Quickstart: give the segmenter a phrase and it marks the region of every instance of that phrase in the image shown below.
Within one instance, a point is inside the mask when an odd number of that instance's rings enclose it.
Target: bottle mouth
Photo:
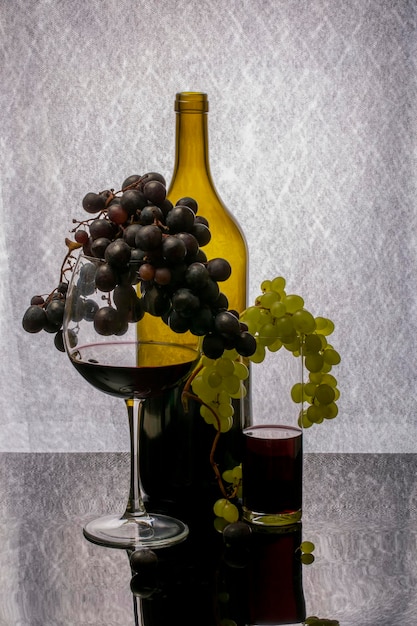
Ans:
[[[175,107],[174,107],[176,112],[207,113],[209,109],[208,99],[206,93],[198,92],[181,92],[176,94]]]

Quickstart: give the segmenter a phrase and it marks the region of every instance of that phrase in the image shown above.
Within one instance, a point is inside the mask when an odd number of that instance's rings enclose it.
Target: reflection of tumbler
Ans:
[[[301,429],[289,426],[275,425],[260,425],[250,427],[244,430],[244,448],[242,466],[243,474],[242,478],[243,494],[244,516],[251,523],[264,525],[277,526],[292,524],[301,519],[302,497],[302,433]]]
[[[248,580],[247,588],[248,592],[248,625],[258,625],[299,624],[306,619],[305,604],[302,583],[302,567],[299,548],[302,541],[302,535],[301,522],[292,526],[266,533],[254,533],[256,546],[247,574]]]

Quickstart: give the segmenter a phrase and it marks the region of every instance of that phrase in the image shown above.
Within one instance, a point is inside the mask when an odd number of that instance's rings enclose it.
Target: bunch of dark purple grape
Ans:
[[[228,298],[220,291],[219,284],[231,276],[231,267],[226,259],[216,258],[209,260],[202,249],[212,238],[207,220],[198,214],[198,204],[192,197],[183,197],[174,204],[166,197],[166,183],[162,175],[152,172],[144,175],[129,176],[123,183],[120,191],[108,190],[98,193],[88,192],[82,202],[84,210],[96,217],[81,221],[72,220],[78,225],[73,229],[75,242],[67,242],[69,249],[67,260],[71,265],[72,253],[75,248],[82,248],[84,253],[92,258],[103,259],[105,263],[85,265],[83,271],[91,271],[91,293],[97,290],[107,295],[107,305],[99,308],[85,293],[81,294],[73,316],[93,322],[96,331],[103,335],[122,335],[131,323],[139,321],[145,313],[160,317],[176,333],[188,332],[203,337],[202,350],[210,358],[219,358],[226,349],[234,349],[242,356],[251,356],[256,348],[256,341],[239,318],[238,312],[228,309]],[[23,318],[23,326],[26,331],[34,333],[44,330],[56,333],[55,345],[63,351],[62,325],[67,287],[66,272],[64,268],[58,287],[47,297],[34,296]],[[135,287],[139,286],[140,296]]]

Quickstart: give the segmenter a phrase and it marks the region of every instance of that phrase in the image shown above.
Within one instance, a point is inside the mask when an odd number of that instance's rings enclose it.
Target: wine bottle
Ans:
[[[180,386],[162,395],[145,401],[140,438],[140,458],[142,487],[151,506],[160,510],[175,510],[176,504],[181,515],[189,503],[212,506],[216,498],[222,497],[210,462],[210,454],[216,432],[212,425],[207,425],[201,416],[199,403],[191,401],[186,412],[181,402],[182,387]],[[243,311],[247,303],[247,246],[243,235],[237,223],[220,198],[212,179],[209,163],[208,132],[208,100],[206,94],[198,92],[183,92],[177,94],[175,103],[176,123],[175,165],[167,196],[174,205],[183,197],[193,197],[198,203],[198,214],[207,218],[212,236],[210,241],[203,249],[209,259],[220,257],[227,259],[232,267],[231,277],[220,284],[222,293],[227,296],[229,309]],[[250,423],[250,389],[244,399],[234,401],[234,424],[230,431],[221,435],[216,449],[215,460],[221,471],[232,468],[241,462],[241,430]],[[161,329],[162,320],[156,319],[145,328],[149,338],[154,339],[169,331]],[[186,334],[179,335],[181,343],[188,341]]]

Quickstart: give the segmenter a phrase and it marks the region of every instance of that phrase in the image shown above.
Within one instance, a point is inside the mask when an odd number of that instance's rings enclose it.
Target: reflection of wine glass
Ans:
[[[141,496],[140,487],[138,449],[142,401],[176,385],[187,376],[199,358],[198,337],[184,338],[188,343],[181,343],[180,335],[172,335],[173,340],[167,339],[163,341],[141,340],[140,325],[146,323],[146,318],[139,323],[143,313],[141,302],[130,282],[126,286],[121,282],[115,290],[108,280],[108,287],[104,288],[109,266],[102,261],[80,255],[68,289],[64,319],[64,338],[66,349],[72,363],[80,374],[97,389],[125,400],[129,419],[131,450],[131,467],[130,492],[125,512],[121,515],[109,515],[90,521],[84,528],[84,535],[93,542],[112,547],[136,548],[142,546],[161,547],[182,541],[188,535],[188,528],[183,522],[167,516],[147,513]]]

